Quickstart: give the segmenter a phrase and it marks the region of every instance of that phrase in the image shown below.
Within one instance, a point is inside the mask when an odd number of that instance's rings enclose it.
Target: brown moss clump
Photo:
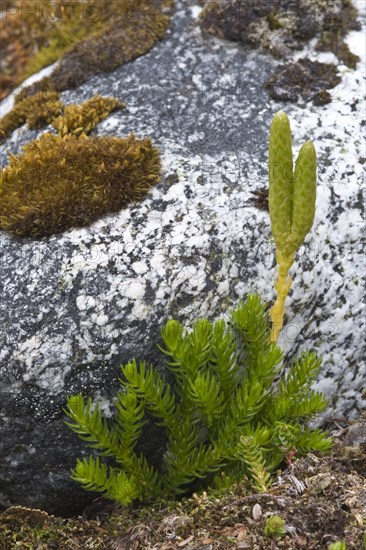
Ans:
[[[357,64],[361,59],[351,52],[348,46],[343,40],[349,30],[359,30],[360,26],[357,20],[357,10],[353,5],[351,0],[342,0],[342,10],[338,12],[334,10],[329,15],[324,23],[323,29],[317,45],[318,51],[330,51],[334,53],[342,63],[355,70]]]
[[[201,28],[206,32],[228,39],[242,42],[252,47],[258,47],[271,53],[277,57],[288,57],[292,51],[303,47],[303,42],[320,35],[318,49],[334,52],[342,62],[354,67],[358,57],[351,53],[343,40],[346,35],[350,30],[360,28],[357,19],[357,11],[350,0],[341,0],[337,3],[326,0],[303,0],[299,2],[292,0],[285,2],[281,0],[258,0],[251,2],[244,0],[231,0],[207,2],[200,0],[204,6],[200,19]]]
[[[26,77],[57,60],[59,56],[78,40],[93,30],[92,25],[98,29],[103,24],[102,15],[108,13],[106,9],[100,11],[100,17],[92,19],[85,17],[86,9],[85,3],[66,0],[22,0],[22,2],[6,2],[3,7],[2,22],[0,33],[0,54],[2,61],[2,69],[0,77],[0,99],[4,98],[8,93]],[[97,0],[101,3],[112,4],[104,0]]]
[[[360,60],[359,56],[358,56],[350,51],[349,46],[345,42],[337,40],[337,34],[330,33],[326,32],[327,33],[323,33],[322,37],[318,43],[317,48],[320,51],[330,51],[334,53],[338,58],[341,62],[350,68],[355,69],[357,64]]]
[[[67,0],[26,0],[9,9],[5,15],[6,21],[5,30],[0,31],[2,63],[4,67],[3,76],[0,80],[0,88],[4,91],[0,97],[4,97],[27,76],[61,58],[61,63],[47,80],[46,90],[61,91],[77,86],[93,75],[101,72],[108,71],[149,51],[157,41],[163,37],[167,29],[170,18],[163,11],[172,7],[172,0],[106,0],[75,2]],[[22,94],[32,95],[35,86],[31,86],[28,91]]]
[[[12,110],[0,119],[0,141],[6,138],[16,129],[26,123],[30,129],[39,128],[49,123],[61,113],[63,104],[60,100],[58,92],[44,92],[31,97],[27,98],[16,104]]]
[[[10,164],[1,172],[0,195],[0,228],[18,237],[28,236],[41,237],[64,231],[74,227],[86,226],[105,214],[118,211],[132,201],[142,199],[151,186],[159,182],[161,169],[159,153],[148,138],[138,140],[132,133],[128,138],[75,136],[71,135],[63,137],[47,133],[36,140],[24,146],[22,155],[10,157]]]
[[[170,19],[168,15],[163,15],[160,10],[148,5],[141,5],[130,18],[122,18],[118,24],[113,24],[109,30],[79,42],[62,59],[49,78],[48,84],[53,90],[62,91],[79,86],[92,76],[104,72],[108,72],[148,52],[158,40],[162,39],[168,27]]]
[[[51,81],[49,77],[45,77],[38,81],[37,81],[31,85],[23,87],[14,97],[14,103],[17,104],[29,97],[33,97],[41,93],[54,91]]]
[[[336,65],[312,61],[307,58],[303,58],[294,63],[289,63],[279,66],[274,74],[266,81],[265,85],[269,91],[270,97],[276,100],[285,101],[296,102],[300,100],[307,101],[312,100],[315,105],[319,105],[331,102],[331,95],[325,90],[334,88],[341,82],[341,78],[338,73]]]
[[[258,209],[267,212],[269,212],[268,196],[268,187],[262,187],[257,189],[252,192],[252,196],[249,198],[248,202],[254,206]]]
[[[316,106],[322,106],[328,104],[332,102],[332,98],[331,93],[326,90],[322,89],[317,92],[313,98],[313,104]]]
[[[105,119],[109,114],[115,110],[125,107],[119,100],[111,97],[102,97],[98,95],[79,105],[72,104],[65,107],[62,115],[56,118],[52,121],[52,125],[58,132],[62,136],[70,134],[76,135],[87,134],[91,132],[101,120]]]

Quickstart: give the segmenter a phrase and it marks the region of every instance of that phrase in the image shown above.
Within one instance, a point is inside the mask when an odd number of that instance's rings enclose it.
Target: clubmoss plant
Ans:
[[[116,398],[114,423],[109,424],[97,406],[80,394],[69,397],[65,411],[70,419],[66,424],[100,456],[113,458],[116,465],[107,465],[94,455],[78,461],[71,477],[87,490],[97,491],[125,506],[135,499],[146,500],[183,494],[188,491],[192,482],[211,487],[223,477],[233,483],[243,476],[250,478],[259,491],[267,491],[270,484],[270,473],[277,468],[288,454],[304,455],[310,450],[327,451],[331,442],[322,431],[309,429],[302,421],[310,418],[325,408],[327,402],[323,394],[313,391],[309,388],[319,372],[320,362],[314,353],[303,353],[285,373],[282,365],[283,355],[278,347],[269,341],[269,321],[265,306],[258,296],[250,295],[245,303],[241,303],[232,311],[229,324],[222,320],[212,323],[206,320],[198,320],[190,331],[175,320],[168,321],[161,332],[163,343],[159,348],[167,357],[166,365],[174,377],[174,386],[170,386],[160,374],[158,369],[131,361],[122,367],[121,389]],[[160,469],[154,468],[142,453],[137,453],[136,445],[149,415],[166,430],[167,442]],[[280,383],[275,387],[274,382],[278,377]]]
[[[316,155],[315,148],[312,142],[308,141],[302,146],[296,161],[295,171],[293,171],[293,160],[290,125],[288,117],[284,112],[280,111],[273,118],[270,132],[269,155],[269,205],[272,233],[276,246],[276,259],[278,267],[278,277],[275,282],[275,289],[277,293],[277,298],[271,310],[272,328],[270,339],[276,343],[283,324],[285,301],[292,282],[288,275],[289,270],[294,262],[296,252],[299,248],[312,226],[315,212],[316,188]]]
[[[286,524],[284,519],[277,515],[271,515],[266,521],[264,532],[267,537],[275,538],[279,538],[283,537],[286,533],[285,526]]]
[[[1,172],[0,201],[0,228],[18,237],[28,236],[37,237],[46,236],[72,228],[88,225],[103,215],[120,210],[132,201],[142,199],[150,188],[160,180],[161,165],[159,153],[148,138],[138,140],[132,133],[128,138],[105,137],[94,137],[67,135],[63,137],[47,133],[36,140],[24,146],[22,155],[10,157],[10,164]]]

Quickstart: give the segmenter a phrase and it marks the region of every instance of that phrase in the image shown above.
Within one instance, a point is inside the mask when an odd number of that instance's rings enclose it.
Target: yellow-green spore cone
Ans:
[[[312,142],[308,141],[302,147],[297,158],[294,177],[293,192],[292,225],[289,241],[296,251],[303,242],[313,224],[315,212],[316,192],[316,153],[315,148]]]
[[[276,259],[278,267],[278,276],[275,282],[275,288],[277,297],[271,311],[272,328],[270,338],[271,342],[276,342],[283,325],[285,309],[285,301],[291,286],[291,279],[288,275],[289,270],[293,264],[296,252],[303,242],[313,223],[315,211],[316,185],[316,154],[314,146],[311,142],[307,142],[302,146],[296,162],[295,173],[292,172],[292,155],[290,123],[286,114],[281,111],[273,117],[270,133],[269,160],[269,203],[272,233],[276,244]]]
[[[269,206],[272,234],[278,249],[282,250],[291,232],[292,216],[293,169],[293,162],[290,123],[288,117],[282,110],[274,115],[270,131],[269,156]]]

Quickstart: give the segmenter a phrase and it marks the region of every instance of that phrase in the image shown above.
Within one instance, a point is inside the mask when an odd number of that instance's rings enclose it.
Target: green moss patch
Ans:
[[[2,69],[0,77],[0,99],[6,96],[16,86],[29,75],[54,62],[75,43],[89,34],[103,29],[112,13],[114,3],[110,0],[97,0],[101,7],[96,16],[92,17],[93,5],[97,6],[95,2],[71,2],[67,0],[23,0],[3,3],[3,24],[0,31],[0,53],[2,60]]]
[[[161,10],[148,5],[144,5],[140,2],[130,17],[120,18],[108,30],[78,43],[60,62],[50,77],[50,83],[53,89],[60,91],[76,87],[95,74],[103,72],[108,72],[148,52],[158,40],[162,39],[168,27],[170,16],[162,14]]]
[[[10,157],[10,164],[1,172],[0,195],[0,228],[18,237],[28,236],[37,237],[46,236],[72,228],[88,225],[105,214],[118,211],[132,201],[142,199],[151,186],[159,182],[161,169],[159,153],[148,138],[139,140],[132,134],[127,138],[105,137],[93,137],[68,135],[64,137],[47,133],[36,140],[24,146],[22,155]]]

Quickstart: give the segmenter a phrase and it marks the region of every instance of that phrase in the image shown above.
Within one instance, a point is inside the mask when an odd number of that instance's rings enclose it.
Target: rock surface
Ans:
[[[139,137],[149,135],[162,151],[165,178],[142,202],[85,228],[42,240],[17,240],[0,233],[0,283],[2,291],[0,313],[0,505],[18,504],[41,508],[51,513],[72,514],[80,511],[92,498],[67,477],[70,469],[88,450],[62,422],[66,396],[81,391],[99,401],[106,411],[118,387],[119,365],[134,357],[164,368],[156,347],[160,325],[171,316],[189,322],[200,316],[219,317],[250,291],[260,292],[265,299],[273,300],[274,252],[270,236],[269,217],[252,199],[267,183],[267,148],[269,124],[274,113],[284,107],[292,122],[295,150],[306,139],[314,140],[319,156],[319,182],[315,224],[293,268],[293,290],[287,304],[287,323],[279,343],[292,356],[304,349],[314,348],[323,359],[323,369],[316,388],[328,393],[335,414],[355,419],[366,402],[360,394],[366,383],[362,276],[365,268],[362,247],[362,134],[361,64],[355,72],[339,65],[344,80],[332,93],[333,102],[325,107],[284,105],[270,101],[263,85],[279,62],[269,56],[249,51],[243,46],[201,34],[197,21],[200,8],[195,1],[178,2],[168,34],[150,53],[108,74],[96,76],[75,90],[61,94],[65,103],[84,101],[96,94],[119,97],[128,106],[98,126],[98,134],[124,136],[133,131]],[[39,133],[22,128],[1,147],[1,163],[6,164],[6,149],[13,153]],[[150,426],[143,445],[151,460],[157,460],[161,438]],[[360,31],[349,34],[352,50],[363,56]],[[313,60],[324,61],[327,55],[309,51]]]

